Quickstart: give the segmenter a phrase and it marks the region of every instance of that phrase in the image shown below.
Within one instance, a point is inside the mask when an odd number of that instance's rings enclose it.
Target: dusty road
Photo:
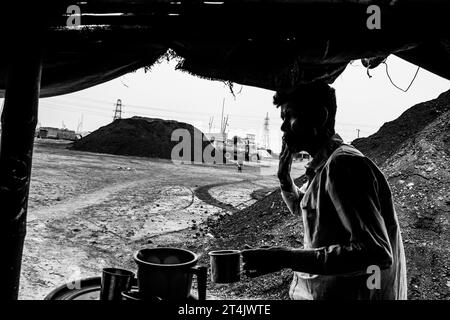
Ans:
[[[220,214],[230,214],[251,204],[256,201],[251,194],[257,190],[264,195],[278,186],[274,168],[267,167],[245,166],[242,173],[238,173],[235,166],[176,165],[166,160],[150,159],[80,152],[66,149],[66,143],[47,140],[36,140],[30,193],[27,236],[24,251],[20,292],[20,299],[42,299],[55,287],[70,281],[91,276],[99,276],[103,267],[114,266],[136,269],[131,255],[134,251],[147,245],[164,245],[164,240],[171,244],[179,231],[195,227],[207,218]],[[299,176],[303,171],[303,164],[294,164],[294,175]],[[206,235],[198,232],[199,241]]]

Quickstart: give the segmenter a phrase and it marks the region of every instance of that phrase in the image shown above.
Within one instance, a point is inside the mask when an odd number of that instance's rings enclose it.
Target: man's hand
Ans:
[[[263,247],[254,249],[246,245],[246,249],[241,251],[243,262],[243,269],[248,277],[256,277],[264,274],[276,272],[282,269],[291,267],[292,253],[291,249],[284,247]]]
[[[290,173],[294,154],[287,144],[284,136],[283,135],[282,148],[280,155],[279,165],[278,172],[278,178],[280,182],[281,194],[283,199],[287,206],[289,210],[292,214],[297,215],[300,213],[300,202],[303,196],[303,192],[296,186],[291,177]]]
[[[282,145],[282,149],[279,157],[278,178],[280,182],[280,186],[283,191],[288,192],[293,192],[294,184],[290,174],[294,154],[290,150],[283,135]]]

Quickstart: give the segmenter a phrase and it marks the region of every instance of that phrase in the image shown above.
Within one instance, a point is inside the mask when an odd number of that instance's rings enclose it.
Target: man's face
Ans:
[[[308,108],[300,108],[293,103],[289,102],[281,105],[281,118],[283,121],[281,128],[284,134],[284,138],[289,149],[293,152],[307,151],[308,147],[315,142],[317,129],[315,127],[316,120],[312,112],[308,111]]]

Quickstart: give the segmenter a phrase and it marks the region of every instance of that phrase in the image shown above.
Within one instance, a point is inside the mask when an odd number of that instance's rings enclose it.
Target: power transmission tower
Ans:
[[[356,129],[357,133],[357,138],[361,137],[360,136],[360,129]]]
[[[270,149],[270,144],[269,125],[269,121],[268,112],[264,120],[263,131],[263,139],[262,143],[265,149]]]
[[[121,99],[117,99],[117,101],[115,107],[115,111],[114,115],[113,120],[114,121],[118,119],[121,119],[122,111],[122,104]]]

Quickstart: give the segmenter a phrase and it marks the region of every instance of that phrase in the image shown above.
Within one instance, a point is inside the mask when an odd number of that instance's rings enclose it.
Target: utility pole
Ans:
[[[77,129],[77,133],[81,133],[83,125],[83,115],[81,115],[81,117],[78,123]]]
[[[19,32],[16,38],[21,40],[20,51],[11,45],[11,51],[6,54],[5,60],[8,66],[8,72],[6,77],[4,106],[1,119],[2,128],[0,158],[0,201],[1,205],[0,224],[0,251],[2,255],[2,260],[0,264],[0,301],[11,300],[17,300],[20,286],[19,282],[21,273],[22,257],[27,224],[28,199],[31,175],[33,147],[38,116],[42,63],[42,47],[43,39],[37,31],[41,29],[38,22],[26,22],[26,33]],[[41,16],[37,11],[35,16]]]
[[[225,98],[223,98],[222,110],[221,117],[221,128],[220,130],[222,134],[224,132],[223,123],[224,125],[224,120],[223,116],[224,112],[224,108]]]
[[[360,129],[356,129],[357,133],[357,137],[358,139],[360,135],[359,132],[360,134]]]
[[[224,110],[225,98],[223,98],[222,110],[221,119],[221,126],[220,131],[224,138],[225,140],[225,134],[228,124],[229,115],[226,116],[226,118],[224,118]]]
[[[263,131],[263,144],[264,148],[269,149],[270,149],[270,143],[269,126],[269,121],[268,112],[264,120]]]
[[[223,119],[222,134],[225,134],[228,124],[229,115],[227,115],[227,117]]]
[[[209,128],[208,133],[211,133],[212,126],[213,124],[214,116],[212,116],[211,118],[210,116],[209,123]]]
[[[117,99],[117,101],[115,107],[115,111],[113,119],[113,121],[118,120],[116,119],[121,119],[122,111],[122,103],[121,99]]]

